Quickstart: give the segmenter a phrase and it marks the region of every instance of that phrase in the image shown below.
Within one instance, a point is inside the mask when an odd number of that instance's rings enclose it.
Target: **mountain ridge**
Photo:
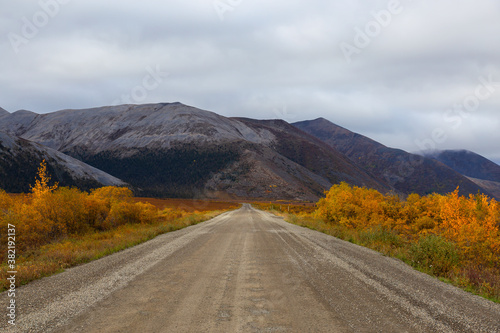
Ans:
[[[23,109],[12,113],[0,114],[0,131],[38,143],[68,155],[127,182],[133,186],[139,195],[181,197],[216,197],[222,194],[240,198],[271,198],[315,201],[334,184],[345,181],[353,185],[374,188],[384,193],[407,194],[414,192],[423,195],[431,193],[449,193],[459,186],[462,194],[475,193],[480,190],[488,194],[492,184],[474,181],[473,177],[468,178],[437,160],[388,147],[369,138],[332,123],[324,118],[290,124],[283,120],[260,120],[238,117],[227,117],[176,102],[135,105],[130,104],[82,109],[68,109],[42,115]]]
[[[12,114],[11,118],[16,119],[18,124],[10,122],[15,135],[29,137],[32,141],[41,142],[45,145],[56,150],[65,151],[70,146],[77,146],[98,150],[112,150],[117,146],[121,148],[139,148],[153,144],[160,148],[168,148],[171,141],[181,141],[188,142],[194,139],[202,138],[207,141],[225,135],[234,140],[239,139],[244,139],[248,141],[265,140],[260,134],[247,132],[243,129],[237,128],[238,124],[228,122],[226,118],[209,111],[204,111],[178,103],[160,103],[162,104],[125,105],[76,110],[68,109],[40,115],[29,112],[18,111]],[[43,122],[49,126],[42,134],[36,126],[31,126],[34,122]],[[166,107],[170,107],[177,114],[160,112]],[[213,125],[210,127],[200,126],[200,119],[204,120]],[[106,123],[109,127],[98,132],[94,129],[101,127],[102,123]],[[167,135],[160,135],[165,133],[165,127],[171,131]],[[181,127],[187,123],[187,128]],[[137,127],[141,130],[134,132]],[[82,131],[87,135],[81,136]]]
[[[433,158],[443,163],[458,172],[468,177],[497,182],[500,182],[500,166],[494,162],[474,152],[462,149],[458,150],[438,150],[423,152],[421,153],[425,156]]]
[[[328,171],[324,170],[319,170],[318,168],[324,169],[326,164],[327,169],[329,165],[325,162],[319,163],[315,160],[321,159],[324,156],[330,154],[334,156],[333,161],[343,162],[337,165],[332,166],[342,173],[345,167],[356,169],[363,174],[360,179],[361,183],[356,184],[356,181],[349,182],[357,185],[375,188],[382,192],[388,192],[392,189],[386,184],[382,182],[375,182],[366,171],[358,168],[351,160],[334,148],[313,136],[307,133],[297,129],[292,125],[283,120],[258,120],[247,118],[235,118],[247,123],[260,126],[264,126],[272,131],[279,131],[283,133],[284,137],[281,141],[281,146],[277,147],[279,153],[287,157],[304,166],[309,165],[310,168],[318,174],[325,172],[325,177]],[[333,178],[329,181],[337,182],[340,177],[336,174],[336,170],[329,170],[330,173]],[[277,137],[277,132],[272,133]],[[312,145],[307,145],[307,143],[312,143]],[[302,145],[296,143],[302,142]],[[296,154],[292,153],[297,150]]]
[[[402,150],[388,147],[372,139],[335,124],[323,118],[319,118],[314,120],[292,123],[298,128],[314,136],[342,152],[360,167],[369,171],[379,179],[384,179],[399,192],[408,194],[412,192],[424,195],[436,192],[442,194],[452,192],[458,185],[462,194],[476,193],[481,191],[491,195],[488,191],[446,165],[433,159],[406,152]]]
[[[496,198],[500,200],[500,166],[494,162],[476,153],[466,150],[437,150],[433,151],[421,152],[425,156],[432,158],[444,164],[467,177],[470,180],[490,193]]]
[[[290,126],[285,130],[266,125],[221,116],[214,113],[178,103],[164,103],[160,104],[126,105],[78,110],[63,110],[48,114],[37,115],[27,112],[14,113],[2,119],[0,128],[68,154],[128,182],[142,190],[141,194],[157,196],[210,196],[216,193],[226,192],[236,196],[300,199],[313,201],[320,197],[334,182],[347,181],[361,186],[365,184],[383,190],[387,187],[373,179],[338,152],[333,153],[333,147],[321,148],[319,143],[298,136],[295,129],[283,121],[282,126]],[[324,171],[300,157],[301,151],[293,149],[287,141],[294,142],[300,139],[302,145],[324,153],[325,167]],[[336,165],[340,171],[336,173],[329,165]]]

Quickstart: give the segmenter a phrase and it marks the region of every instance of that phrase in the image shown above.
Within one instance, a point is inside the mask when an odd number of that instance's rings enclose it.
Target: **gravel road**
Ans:
[[[500,332],[500,305],[469,294],[416,271],[397,260],[382,256],[378,253],[317,232],[286,223],[282,219],[244,205],[241,209],[223,214],[210,221],[160,236],[149,242],[51,277],[36,281],[17,290],[18,318],[16,327],[9,327],[5,315],[0,326],[1,332],[385,332]],[[6,306],[8,299],[6,293],[1,293],[0,302]]]

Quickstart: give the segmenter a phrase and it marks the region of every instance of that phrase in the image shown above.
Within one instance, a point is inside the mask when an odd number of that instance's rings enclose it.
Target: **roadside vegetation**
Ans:
[[[253,204],[259,208],[273,211],[286,217],[288,222],[316,230],[380,252],[386,255],[398,258],[417,269],[496,302],[500,302],[500,207],[498,202],[482,194],[459,197],[458,190],[446,195],[433,194],[425,196],[410,194],[405,201],[394,195],[384,195],[374,190],[352,186],[345,183],[333,186],[317,204],[315,209],[297,205],[288,205],[272,203],[261,203]]]
[[[188,200],[177,201],[172,205],[166,200],[156,199],[155,204],[147,202],[149,199],[134,198],[131,191],[123,187],[105,187],[86,192],[73,188],[60,187],[51,183],[46,167],[43,161],[39,168],[37,179],[29,194],[11,195],[0,190],[0,292],[7,288],[7,234],[9,224],[15,226],[16,232],[15,240],[16,262],[16,284],[24,284],[33,280],[59,272],[69,267],[88,262],[149,240],[160,234],[190,226],[211,218],[227,210],[237,208],[238,204],[222,203],[198,202],[190,205]]]

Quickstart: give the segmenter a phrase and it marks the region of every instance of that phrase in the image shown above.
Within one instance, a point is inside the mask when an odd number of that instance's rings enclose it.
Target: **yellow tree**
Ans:
[[[498,205],[496,201],[483,194],[471,195],[469,197],[459,196],[458,189],[446,197],[442,204],[442,232],[445,237],[457,243],[462,251],[469,259],[477,264],[486,263],[488,262],[492,264],[499,262],[500,242],[500,231],[497,224],[498,212]]]
[[[55,190],[58,186],[57,182],[52,186],[49,185],[51,178],[47,171],[47,165],[44,159],[40,164],[34,186],[30,186],[31,192],[36,198],[42,197],[42,196]]]

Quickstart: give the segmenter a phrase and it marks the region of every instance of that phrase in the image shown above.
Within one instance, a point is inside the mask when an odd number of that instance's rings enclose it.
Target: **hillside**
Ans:
[[[360,167],[366,170],[380,180],[385,180],[399,192],[408,193],[414,192],[423,195],[431,193],[450,193],[459,185],[461,194],[476,193],[480,191],[490,194],[489,192],[461,174],[434,159],[408,153],[402,150],[390,148],[362,135],[353,132],[334,124],[322,117],[316,120],[293,123],[296,127],[312,135],[342,152]]]
[[[375,180],[371,175],[358,167],[348,158],[337,150],[312,136],[296,128],[283,120],[257,120],[245,118],[235,118],[252,128],[257,129],[266,130],[272,133],[275,138],[273,146],[276,152],[285,157],[320,176],[328,180],[331,184],[335,184],[341,181],[345,181],[352,184],[376,189],[382,192],[387,192],[392,189],[384,182]]]
[[[290,124],[281,120],[256,120],[245,118],[226,118],[215,113],[176,103],[112,106],[78,110],[64,110],[43,115],[24,110],[11,113],[0,111],[0,130],[61,152],[125,181],[134,187],[138,195],[164,197],[217,197],[293,199],[314,201],[333,185],[344,181],[353,185],[374,188],[382,192],[408,193],[415,192],[420,194],[452,192],[459,185],[462,194],[482,192],[496,194],[495,181],[462,174],[433,158],[423,157],[387,147],[371,139],[352,132],[323,119]],[[492,166],[484,166],[489,171]]]
[[[383,190],[388,188],[362,171],[340,153],[318,141],[304,140],[296,145],[297,131],[292,125],[287,129],[277,130],[268,126],[252,124],[248,121],[229,118],[178,103],[142,105],[127,105],[80,110],[67,110],[39,115],[26,111],[19,111],[1,119],[0,129],[47,146],[79,159],[126,181],[138,188],[141,195],[180,197],[195,197],[228,195],[236,197],[254,197],[315,200],[334,183],[344,181],[358,185],[365,185]],[[301,154],[305,151],[317,151],[319,155],[304,158]],[[302,150],[289,149],[294,146],[306,148]],[[324,161],[323,166],[313,159]]]
[[[470,179],[472,181],[496,197],[500,199],[500,166],[480,155],[470,151],[464,150],[446,150],[442,151],[422,152],[423,155],[437,160]]]
[[[500,182],[500,166],[480,155],[470,151],[464,150],[445,150],[441,151],[423,152],[422,154],[427,157],[433,158],[443,163],[458,172],[468,177],[497,182]]]
[[[29,184],[33,184],[40,162],[45,159],[47,162],[48,169],[54,181],[58,181],[61,186],[76,186],[82,189],[87,189],[110,185],[122,186],[126,183],[108,174],[52,149],[33,142],[0,132],[0,188],[12,193],[27,192],[30,190]]]

